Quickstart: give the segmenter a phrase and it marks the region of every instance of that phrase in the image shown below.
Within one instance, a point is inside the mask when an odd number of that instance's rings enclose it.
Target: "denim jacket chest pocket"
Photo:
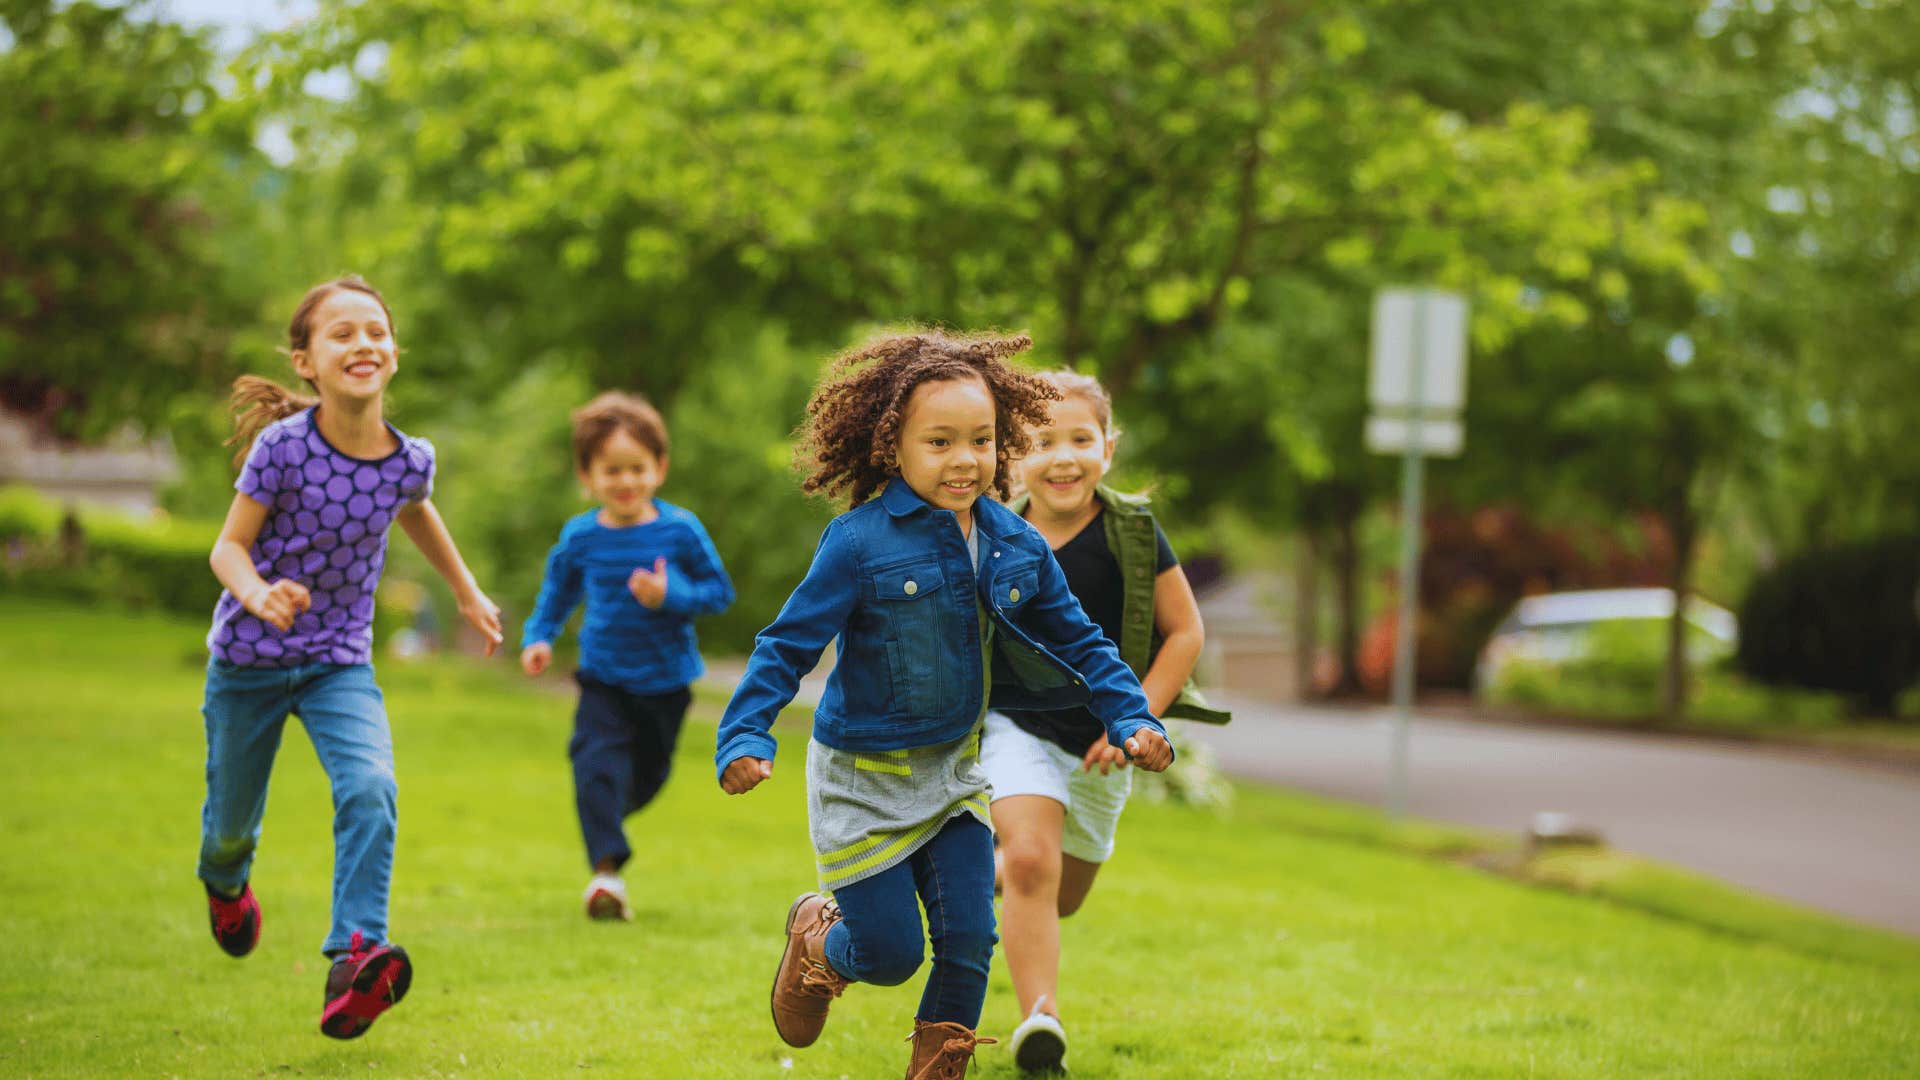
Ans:
[[[894,712],[921,717],[940,715],[953,660],[946,655],[952,647],[948,639],[950,601],[943,570],[936,560],[921,559],[877,568],[871,572],[872,597],[881,616]]]
[[[1008,566],[994,577],[991,598],[996,608],[1009,618],[1018,621],[1038,591],[1039,583],[1038,562],[1031,560]]]

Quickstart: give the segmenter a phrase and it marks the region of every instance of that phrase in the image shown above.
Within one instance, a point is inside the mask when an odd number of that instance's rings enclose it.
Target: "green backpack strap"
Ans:
[[[1122,494],[1102,485],[1095,490],[1106,506],[1105,523],[1106,540],[1122,571],[1123,597],[1120,656],[1138,678],[1144,678],[1160,645],[1153,617],[1158,547],[1155,520],[1144,497]],[[1231,713],[1210,707],[1190,677],[1162,717],[1223,725],[1231,721]]]

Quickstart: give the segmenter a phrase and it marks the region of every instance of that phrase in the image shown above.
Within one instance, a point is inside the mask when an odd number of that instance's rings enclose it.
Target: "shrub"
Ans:
[[[218,588],[207,565],[208,554],[218,523],[184,522],[165,517],[143,520],[107,511],[84,508],[72,513],[77,529],[69,534],[69,510],[30,489],[16,486],[0,489],[0,541],[6,544],[5,573],[0,575],[0,591],[203,616],[211,611]]]
[[[0,543],[19,544],[23,545],[51,541],[57,534],[62,514],[60,507],[24,485],[7,485],[0,488]]]
[[[1644,517],[1613,529],[1549,523],[1511,506],[1489,505],[1466,513],[1442,506],[1425,515],[1417,633],[1418,674],[1421,685],[1466,688],[1471,684],[1478,653],[1502,618],[1526,595],[1567,589],[1666,585],[1670,579],[1671,547],[1657,521]],[[1381,611],[1363,631],[1358,676],[1369,693],[1385,694],[1394,662],[1396,609]]]
[[[1660,711],[1667,625],[1664,620],[1624,621],[1594,628],[1590,652],[1579,659],[1558,663],[1516,660],[1507,663],[1485,695],[1490,702],[1582,717],[1631,720],[1656,717]],[[1710,664],[1694,669],[1687,715],[1693,723],[1734,727],[1829,727],[1844,721],[1845,701],[1835,694],[1771,687],[1744,679],[1727,664]]]
[[[1899,694],[1920,679],[1920,537],[1902,537],[1802,553],[1754,581],[1739,612],[1742,632],[1737,658],[1740,669],[1753,678],[1771,684],[1832,691],[1853,697],[1866,709],[1878,715],[1894,715]]]

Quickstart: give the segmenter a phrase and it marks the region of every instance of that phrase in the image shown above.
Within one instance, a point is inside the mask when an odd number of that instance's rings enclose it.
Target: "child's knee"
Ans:
[[[855,955],[862,969],[859,975],[861,981],[884,986],[900,985],[911,979],[924,963],[924,944],[917,924],[911,934],[891,933],[871,939],[860,938],[855,940]]]
[[[663,789],[670,775],[670,770],[665,764],[651,768],[636,770],[632,794],[630,799],[631,807],[629,812],[642,808],[652,801]]]
[[[984,919],[969,920],[964,924],[948,926],[934,942],[934,954],[943,961],[960,964],[985,971],[990,964],[992,953],[998,939],[989,913]]]
[[[355,771],[338,779],[335,785],[336,814],[349,817],[390,820],[396,815],[397,797],[397,785],[391,768],[381,766]]]
[[[1033,838],[1010,838],[1003,840],[1000,850],[1002,886],[1026,895],[1058,888],[1061,871],[1060,855],[1057,850]]]

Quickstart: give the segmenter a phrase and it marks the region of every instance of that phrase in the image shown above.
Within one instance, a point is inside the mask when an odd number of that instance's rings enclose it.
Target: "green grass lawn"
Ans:
[[[773,1035],[766,1000],[788,902],[811,884],[798,727],[788,728],[774,781],[747,797],[725,798],[711,780],[713,704],[703,698],[684,740],[679,774],[659,801],[632,821],[637,922],[591,925],[577,908],[584,877],[565,754],[571,699],[525,686],[504,661],[382,665],[398,753],[402,818],[391,923],[418,966],[411,996],[361,1041],[338,1044],[318,1034],[331,846],[326,783],[297,724],[288,725],[253,882],[265,908],[265,937],[253,957],[232,961],[210,941],[194,868],[203,780],[200,625],[6,602],[0,620],[0,924],[0,1075],[431,1076],[883,1077],[901,1074],[917,988],[851,987],[815,1048],[792,1052]],[[1145,803],[1129,808],[1118,852],[1084,913],[1066,924],[1063,993],[1076,1075],[1093,1077],[1440,1076],[1910,1076],[1920,1072],[1920,944],[1760,901],[1679,873],[1548,866],[1549,889],[1474,868],[1452,856],[1475,845],[1458,830],[1389,827],[1367,811],[1246,787],[1225,816]],[[1016,1017],[1005,972],[996,966],[983,1029],[1003,1038]],[[986,1047],[975,1074],[1013,1077],[1004,1048]]]

